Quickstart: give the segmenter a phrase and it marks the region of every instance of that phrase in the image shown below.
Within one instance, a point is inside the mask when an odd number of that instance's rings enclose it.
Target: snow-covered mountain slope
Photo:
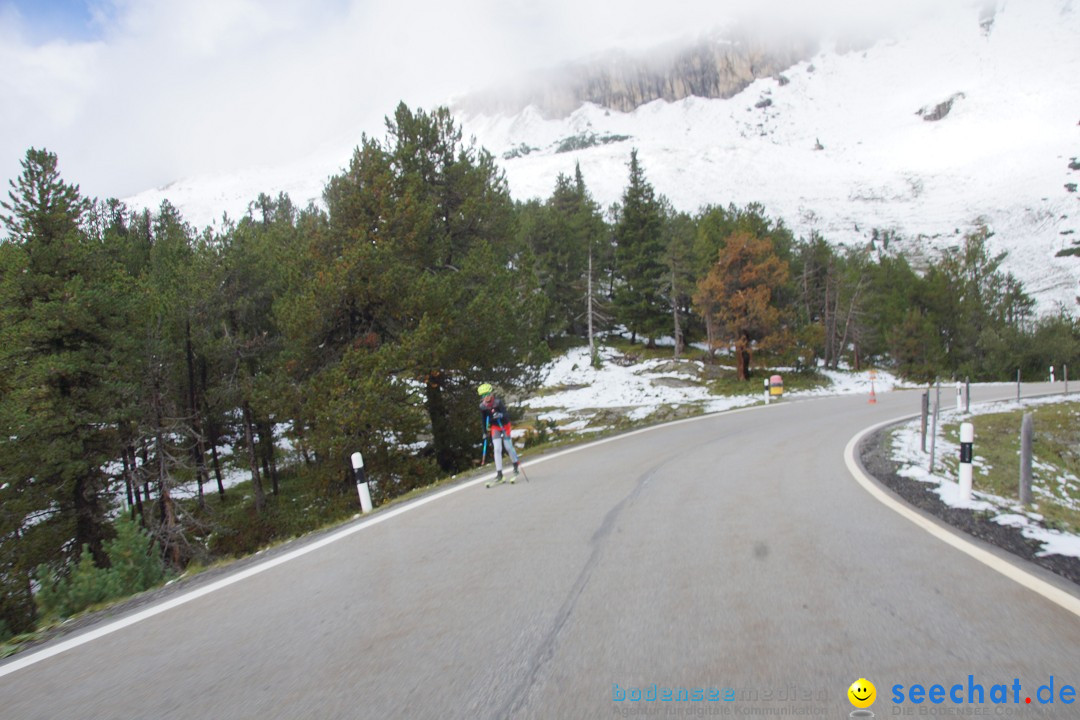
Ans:
[[[983,223],[993,230],[992,249],[1010,251],[1006,265],[1038,299],[1043,312],[1062,306],[1075,311],[1080,288],[1080,257],[1056,257],[1055,253],[1080,241],[1080,194],[1066,187],[1080,182],[1080,170],[1071,169],[1080,151],[1080,0],[1010,0],[998,3],[990,23],[983,3],[943,2],[935,16],[897,36],[854,53],[827,49],[773,78],[759,79],[731,99],[688,98],[674,103],[655,101],[626,114],[587,104],[564,119],[546,119],[533,107],[511,117],[458,115],[464,130],[500,159],[515,198],[549,197],[559,173],[572,174],[578,162],[593,196],[604,206],[618,201],[626,185],[629,153],[635,147],[649,182],[678,209],[694,212],[704,205],[758,202],[802,237],[815,230],[833,243],[864,243],[875,229],[896,232],[904,246],[925,250],[957,243],[964,233]],[[225,211],[236,217],[259,192],[287,191],[299,205],[318,198],[328,176],[344,166],[350,152],[346,146],[333,162],[328,155],[300,166],[178,183],[128,199],[131,205],[155,207],[166,196],[196,225],[209,224]]]
[[[854,243],[867,239],[874,228],[893,231],[924,245],[948,245],[980,222],[994,230],[993,247],[1010,250],[1008,265],[1045,307],[1057,302],[1075,308],[1080,258],[1057,258],[1054,253],[1080,239],[1080,196],[1064,186],[1080,181],[1080,173],[1068,168],[1080,150],[1080,3],[1051,0],[1029,0],[1000,7],[988,32],[979,22],[979,8],[946,3],[938,17],[904,37],[877,44],[862,53],[825,52],[784,72],[783,79],[758,80],[731,100],[687,99],[670,105],[659,100],[626,115],[587,105],[564,120],[545,120],[529,109],[515,117],[466,117],[464,128],[499,157],[518,151],[503,164],[516,197],[549,196],[559,171],[570,175],[578,161],[590,190],[603,205],[618,200],[625,186],[630,148],[636,148],[649,181],[679,209],[694,211],[702,205],[759,202],[802,236],[816,230],[832,242]],[[556,152],[564,139],[582,135],[605,139],[629,137],[576,152]],[[952,98],[951,109],[944,118],[932,122],[917,113],[925,107],[929,113]]]

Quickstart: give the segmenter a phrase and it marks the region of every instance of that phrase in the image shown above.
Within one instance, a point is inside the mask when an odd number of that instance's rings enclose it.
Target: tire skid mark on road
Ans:
[[[538,646],[527,666],[525,677],[511,692],[506,704],[496,713],[495,717],[513,717],[519,715],[527,703],[529,694],[545,666],[554,658],[556,645],[563,630],[572,616],[579,600],[588,584],[619,518],[626,509],[634,504],[644,489],[662,467],[673,460],[671,455],[649,469],[638,477],[632,490],[609,510],[590,539],[591,551],[562,605],[556,614],[553,623]]]

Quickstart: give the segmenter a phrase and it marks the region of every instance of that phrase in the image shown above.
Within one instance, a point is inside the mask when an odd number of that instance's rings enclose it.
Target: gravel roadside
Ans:
[[[866,471],[908,504],[932,515],[975,538],[996,546],[1049,570],[1075,583],[1080,584],[1080,558],[1055,555],[1040,556],[1041,543],[1024,537],[1018,528],[997,524],[986,513],[950,507],[942,502],[931,484],[897,475],[901,465],[893,460],[888,446],[891,428],[886,427],[865,438],[859,449],[859,458]]]

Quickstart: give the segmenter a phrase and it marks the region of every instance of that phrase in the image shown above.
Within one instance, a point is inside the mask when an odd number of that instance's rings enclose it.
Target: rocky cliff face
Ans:
[[[810,58],[818,50],[815,42],[802,40],[770,43],[742,37],[734,40],[705,39],[693,44],[667,48],[644,55],[613,53],[592,61],[577,63],[532,77],[515,86],[495,89],[467,97],[457,103],[457,108],[469,114],[514,115],[530,105],[534,106],[547,118],[564,118],[587,101],[614,110],[626,112],[657,99],[675,101],[691,96],[707,98],[726,98],[735,95],[756,79],[776,75],[800,61]]]

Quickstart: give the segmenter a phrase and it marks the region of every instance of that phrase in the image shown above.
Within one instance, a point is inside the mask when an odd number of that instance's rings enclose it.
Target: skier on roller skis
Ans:
[[[490,433],[496,465],[496,476],[494,481],[487,486],[504,482],[502,471],[503,467],[502,454],[504,443],[513,464],[514,477],[508,482],[513,483],[519,472],[519,460],[512,443],[511,432],[512,428],[508,412],[502,399],[495,396],[493,386],[487,382],[478,387],[478,393],[481,397],[480,408],[482,417],[485,423],[485,428],[490,428]]]

